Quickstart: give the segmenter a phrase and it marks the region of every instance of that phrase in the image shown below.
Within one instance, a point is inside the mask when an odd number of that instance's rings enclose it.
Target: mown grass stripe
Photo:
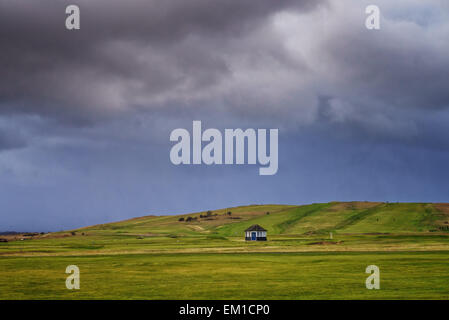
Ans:
[[[381,209],[386,207],[390,204],[380,204],[380,205],[367,209],[346,219],[335,226],[335,230],[339,230],[354,224],[377,212]]]

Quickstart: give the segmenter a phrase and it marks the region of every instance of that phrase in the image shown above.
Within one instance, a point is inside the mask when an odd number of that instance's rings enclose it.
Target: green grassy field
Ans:
[[[271,205],[249,206],[216,210],[207,216],[206,212],[168,216],[149,216],[113,223],[31,237],[11,236],[8,243],[0,243],[0,299],[449,299],[449,204],[407,203],[334,202],[300,206]],[[268,230],[268,242],[244,242],[244,230],[252,224],[259,224]],[[81,270],[81,290],[68,290],[65,286],[65,267],[76,264]],[[380,268],[381,290],[367,290],[365,286],[365,267],[372,264]],[[178,220],[187,217],[197,218],[188,222]]]

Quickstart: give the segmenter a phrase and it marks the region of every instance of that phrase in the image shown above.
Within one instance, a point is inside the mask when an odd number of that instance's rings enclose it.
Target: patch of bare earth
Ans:
[[[331,211],[356,210],[360,210],[369,209],[377,206],[383,204],[382,202],[371,202],[355,201],[353,202],[341,202],[333,204],[328,210]]]
[[[437,226],[445,226],[449,227],[449,203],[436,203],[435,205],[434,203],[434,208],[438,210],[439,212],[438,216],[438,220],[436,221],[435,222]]]
[[[307,245],[336,245],[341,244],[344,242],[342,241],[319,241],[321,242],[316,242],[310,243]]]

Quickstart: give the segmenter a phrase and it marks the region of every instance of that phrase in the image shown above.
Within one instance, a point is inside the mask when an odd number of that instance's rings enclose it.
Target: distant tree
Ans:
[[[71,234],[73,236],[77,235],[76,234],[76,232],[72,231]]]
[[[188,222],[192,221],[192,217],[188,216],[190,217],[187,217],[185,221]]]
[[[212,211],[208,210],[210,211],[207,211],[207,217],[211,216],[212,215]]]
[[[230,212],[229,210],[227,213],[228,216],[231,216],[232,214],[231,210]]]
[[[185,220],[184,217],[182,217],[177,220],[181,222]]]
[[[266,215],[269,215],[270,213],[271,212],[266,212]]]

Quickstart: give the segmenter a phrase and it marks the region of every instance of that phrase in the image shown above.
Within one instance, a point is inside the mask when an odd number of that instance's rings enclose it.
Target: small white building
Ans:
[[[252,225],[252,226],[245,230],[245,240],[248,241],[266,241],[267,239],[267,230],[262,227],[261,226],[256,224],[257,225]]]

